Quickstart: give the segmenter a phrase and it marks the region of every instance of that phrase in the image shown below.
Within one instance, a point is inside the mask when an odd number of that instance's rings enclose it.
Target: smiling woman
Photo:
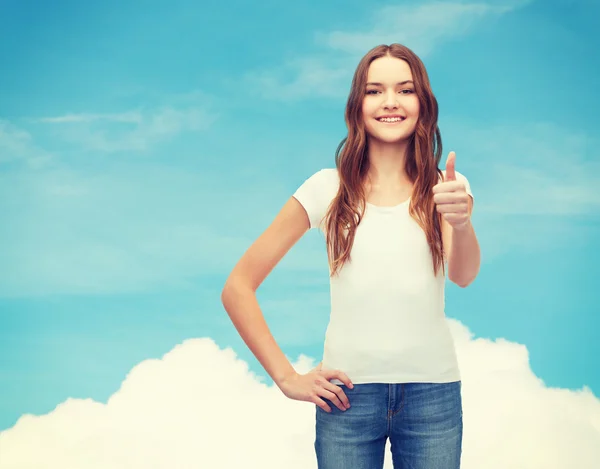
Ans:
[[[222,302],[239,334],[284,394],[290,398],[316,404],[316,453],[319,469],[372,469],[383,468],[385,443],[390,440],[394,467],[426,467],[432,469],[458,469],[461,460],[462,428],[461,379],[453,342],[445,317],[445,268],[448,263],[449,280],[466,287],[477,275],[480,259],[478,243],[471,222],[472,194],[468,180],[455,170],[455,153],[449,153],[445,172],[440,170],[441,138],[437,123],[438,109],[424,65],[410,49],[398,44],[376,46],[363,57],[355,72],[345,114],[348,135],[336,150],[336,168],[325,168],[314,173],[294,193],[271,224],[236,264],[223,289]],[[330,275],[331,309],[322,362],[311,372],[301,375],[295,371],[271,335],[257,301],[256,290],[292,246],[312,227],[325,233]]]
[[[389,57],[383,57],[371,63],[366,85],[366,96],[363,102],[362,112],[365,120],[365,125],[370,135],[376,135],[379,140],[399,140],[399,131],[406,137],[414,132],[419,115],[419,99],[415,93],[414,84],[410,67],[407,62]],[[382,112],[380,103],[381,99],[386,100],[402,100],[402,112]],[[371,81],[375,77],[381,77],[387,81],[383,83]],[[401,81],[396,84],[397,77],[410,77]],[[385,132],[389,129],[395,131],[387,137]]]

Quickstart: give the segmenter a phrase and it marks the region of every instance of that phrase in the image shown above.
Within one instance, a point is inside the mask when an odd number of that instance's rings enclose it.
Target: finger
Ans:
[[[331,411],[331,409],[320,397],[316,396],[313,399],[313,401],[317,406],[321,408],[326,412],[330,413]]]
[[[335,392],[329,390],[324,386],[320,391],[321,396],[326,398],[338,408],[342,411],[345,411],[347,407],[342,403],[338,397]]]
[[[464,214],[468,213],[468,205],[465,203],[447,203],[445,204],[437,204],[436,209],[438,213],[445,213],[449,214],[451,213]]]
[[[341,381],[347,386],[351,389],[355,386],[354,385],[346,374],[339,370],[323,370],[322,375],[328,380],[335,378]]]
[[[465,214],[447,213],[443,215],[445,220],[449,223],[454,226],[461,226],[467,223],[469,219],[468,215]]]
[[[350,404],[348,399],[346,395],[340,387],[328,382],[324,385],[324,388],[334,393],[341,402],[344,407],[343,411],[344,410],[348,408]]]
[[[456,157],[455,152],[453,152],[453,151],[449,153],[446,163],[446,174],[445,181],[456,181],[455,165],[455,161]]]
[[[466,203],[468,200],[464,193],[458,192],[440,192],[433,195],[434,202],[437,204],[460,203]]]
[[[466,192],[466,187],[464,183],[459,181],[447,181],[436,184],[432,189],[433,194],[455,192]]]
[[[351,389],[355,386],[353,384],[351,381],[348,376],[344,373],[338,370],[336,370],[337,372],[337,378],[341,381],[347,386]]]

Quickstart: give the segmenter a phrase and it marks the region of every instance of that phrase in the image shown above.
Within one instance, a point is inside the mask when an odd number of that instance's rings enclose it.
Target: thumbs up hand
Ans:
[[[444,180],[433,187],[434,201],[436,205],[436,209],[449,224],[455,229],[462,229],[468,227],[470,222],[469,203],[469,196],[466,191],[465,184],[456,180],[455,163],[456,156],[454,152],[450,152],[446,162],[446,172]]]

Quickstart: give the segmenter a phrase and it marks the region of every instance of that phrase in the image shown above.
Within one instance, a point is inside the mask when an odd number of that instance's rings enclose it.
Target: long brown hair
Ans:
[[[336,150],[335,159],[340,181],[338,192],[329,207],[326,216],[326,240],[331,276],[335,275],[345,263],[351,261],[350,255],[357,227],[364,215],[366,196],[363,184],[369,169],[367,136],[362,115],[362,108],[369,66],[376,59],[387,55],[407,61],[413,76],[415,92],[419,100],[419,115],[415,130],[410,139],[407,151],[405,170],[413,185],[409,208],[409,212],[425,233],[432,255],[434,275],[444,266],[444,258],[440,216],[437,212],[434,204],[432,189],[442,174],[438,167],[442,151],[441,135],[437,124],[438,116],[438,103],[431,90],[429,79],[424,65],[417,55],[401,44],[379,45],[369,51],[360,61],[354,75],[345,113],[345,117],[348,133]]]

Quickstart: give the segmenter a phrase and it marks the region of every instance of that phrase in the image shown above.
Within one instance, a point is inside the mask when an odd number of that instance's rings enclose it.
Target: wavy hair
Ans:
[[[417,55],[408,48],[399,44],[379,45],[369,51],[360,61],[355,72],[345,111],[345,118],[348,134],[340,143],[335,153],[335,160],[340,182],[338,191],[328,208],[325,218],[325,233],[331,276],[335,275],[345,263],[351,261],[351,252],[356,230],[364,214],[366,203],[364,184],[369,169],[368,142],[362,112],[369,66],[376,59],[387,55],[406,61],[410,67],[413,77],[415,92],[419,101],[419,115],[415,130],[408,143],[405,171],[413,185],[409,208],[410,215],[421,227],[425,233],[432,257],[434,274],[444,267],[444,256],[441,229],[441,216],[437,213],[433,199],[432,189],[443,173],[438,168],[442,151],[441,135],[437,124],[438,116],[438,103],[432,92],[428,76],[424,65]]]

